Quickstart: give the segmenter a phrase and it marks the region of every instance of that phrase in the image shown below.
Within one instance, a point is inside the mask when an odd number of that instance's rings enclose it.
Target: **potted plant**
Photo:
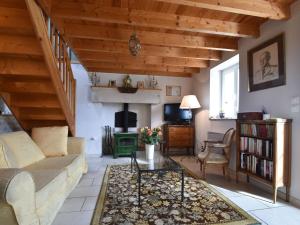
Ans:
[[[161,129],[159,128],[154,128],[152,129],[147,127],[143,127],[142,129],[141,127],[141,140],[145,145],[146,155],[147,159],[153,159],[154,157],[154,146],[159,142],[161,133]]]
[[[222,110],[220,110],[219,114],[219,118],[222,119],[226,118],[225,117],[225,112]]]

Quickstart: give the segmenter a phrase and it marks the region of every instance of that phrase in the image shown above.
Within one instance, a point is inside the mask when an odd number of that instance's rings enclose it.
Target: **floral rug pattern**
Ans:
[[[122,165],[108,167],[95,211],[92,225],[100,224],[107,225],[175,225],[186,224],[193,225],[216,224],[244,225],[249,224],[260,224],[244,211],[236,206],[215,190],[203,181],[187,176],[185,178],[185,186],[184,201],[180,202],[181,196],[181,184],[180,175],[174,172],[170,172],[163,174],[142,174],[141,197],[141,207],[138,206],[137,183],[137,174],[135,170],[132,174],[129,165]]]

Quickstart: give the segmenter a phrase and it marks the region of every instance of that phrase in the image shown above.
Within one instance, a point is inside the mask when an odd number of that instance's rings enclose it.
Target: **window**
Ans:
[[[210,110],[209,114],[210,118],[222,118],[223,116],[227,119],[235,119],[237,115],[238,108],[239,78],[239,55],[237,55],[222,63],[210,70]]]

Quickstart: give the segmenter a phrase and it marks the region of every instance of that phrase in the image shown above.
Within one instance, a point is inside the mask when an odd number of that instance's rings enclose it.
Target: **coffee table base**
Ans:
[[[163,171],[142,171],[138,169],[137,171],[138,173],[137,179],[138,187],[138,205],[141,206],[141,185],[142,173],[158,173]],[[181,174],[181,202],[183,202],[184,198],[184,170],[182,169],[180,170],[165,170],[162,172],[176,172]],[[134,154],[133,152],[131,159],[131,172],[133,172],[133,164],[136,163],[137,165],[136,157],[135,159]]]

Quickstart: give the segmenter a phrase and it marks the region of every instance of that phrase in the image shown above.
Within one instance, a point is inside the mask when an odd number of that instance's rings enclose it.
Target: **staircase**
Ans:
[[[54,26],[37,5],[34,0],[0,0],[0,94],[24,130],[29,132],[34,127],[68,125],[70,135],[75,135],[75,117],[76,81],[73,76],[68,55],[68,47]]]

